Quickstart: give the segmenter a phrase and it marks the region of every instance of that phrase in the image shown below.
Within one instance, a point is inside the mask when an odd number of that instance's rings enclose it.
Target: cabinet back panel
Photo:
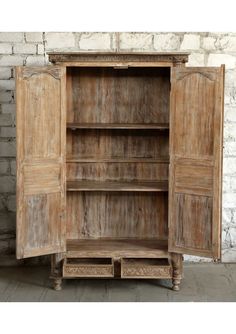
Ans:
[[[68,67],[67,70],[67,122],[95,123],[169,123],[169,118],[170,73],[170,68],[133,68],[125,69],[103,68],[84,68]]]
[[[104,162],[98,163],[67,163],[67,180],[83,180],[106,181],[157,181],[161,181],[168,180],[168,163],[130,163]]]
[[[166,239],[167,235],[168,207],[168,193],[144,193],[140,192],[122,193],[116,192],[112,193],[106,192],[75,192],[73,193],[67,193],[67,239],[114,238],[138,238],[143,239],[147,238]]]
[[[155,158],[168,157],[169,153],[169,137],[167,131],[149,130],[122,130],[118,129],[112,130],[88,130],[82,129],[73,131],[69,130],[67,132],[67,156],[74,156],[80,158],[92,157],[96,159],[111,158]]]

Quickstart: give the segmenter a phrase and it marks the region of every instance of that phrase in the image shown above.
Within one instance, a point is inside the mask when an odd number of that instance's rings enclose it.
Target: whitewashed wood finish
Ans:
[[[221,197],[222,153],[223,127],[224,66],[212,68],[197,67],[189,68],[172,68],[171,85],[172,83],[171,96],[170,131],[170,160],[169,203],[169,251],[173,252],[212,257],[218,260],[221,256],[220,238],[221,224]]]
[[[66,86],[66,68],[57,66],[53,67],[16,67],[17,114],[17,258],[22,258],[61,252],[65,250],[66,245],[65,240],[65,206],[66,202],[65,193],[65,163],[66,135],[66,102],[65,98]]]

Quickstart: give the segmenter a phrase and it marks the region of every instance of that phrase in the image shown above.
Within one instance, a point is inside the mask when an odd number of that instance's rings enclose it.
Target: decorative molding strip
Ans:
[[[104,266],[100,265],[99,266],[91,265],[86,265],[88,266],[82,265],[74,265],[70,264],[69,266],[68,264],[63,266],[63,276],[66,277],[113,277],[114,275],[113,270],[113,266],[107,266],[109,265]]]
[[[22,75],[24,79],[28,79],[33,76],[36,75],[46,74],[49,75],[53,76],[54,78],[59,80],[61,77],[61,68],[54,66],[49,66],[47,67],[37,67],[39,68],[31,67],[23,67],[22,70]]]
[[[138,61],[145,62],[163,62],[180,63],[184,63],[188,61],[188,57],[189,53],[146,53],[124,53],[120,52],[120,53],[115,52],[105,53],[98,53],[86,52],[88,53],[76,52],[67,53],[49,52],[49,61],[53,63],[68,62],[140,62]]]
[[[151,266],[128,266],[130,267],[123,266],[122,271],[122,277],[141,277],[146,278],[144,277],[163,278],[172,278],[172,270],[170,266],[160,267],[162,266],[155,266],[157,267]]]

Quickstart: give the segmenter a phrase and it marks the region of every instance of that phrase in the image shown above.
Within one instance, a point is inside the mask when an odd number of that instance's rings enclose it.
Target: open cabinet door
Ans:
[[[65,222],[65,171],[66,115],[66,105],[65,101],[66,87],[66,69],[58,66],[51,66],[47,67],[16,67],[17,119],[17,258],[23,258],[62,252],[66,250],[65,233],[66,229]]]
[[[224,66],[218,68],[190,67],[177,67],[172,69],[171,80],[170,139],[169,223],[169,251],[179,253],[210,257],[218,260],[221,256],[221,193],[222,155],[223,119]]]

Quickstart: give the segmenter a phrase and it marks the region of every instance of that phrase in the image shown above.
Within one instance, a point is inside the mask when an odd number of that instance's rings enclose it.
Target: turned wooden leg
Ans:
[[[172,253],[171,256],[172,266],[173,270],[172,281],[173,285],[172,287],[173,291],[179,291],[180,289],[180,283],[182,278],[183,270],[183,259],[182,254]]]
[[[173,287],[172,285],[172,290],[175,291],[179,291],[180,289],[180,284],[181,280],[179,279],[174,279],[173,277],[172,281]]]
[[[55,278],[53,281],[54,284],[53,285],[54,290],[59,291],[62,289],[62,279],[60,278]]]
[[[61,253],[57,253],[59,254],[53,254],[51,257],[51,275],[50,277],[53,281],[53,286],[54,290],[59,291],[62,289],[62,264],[63,254]]]

